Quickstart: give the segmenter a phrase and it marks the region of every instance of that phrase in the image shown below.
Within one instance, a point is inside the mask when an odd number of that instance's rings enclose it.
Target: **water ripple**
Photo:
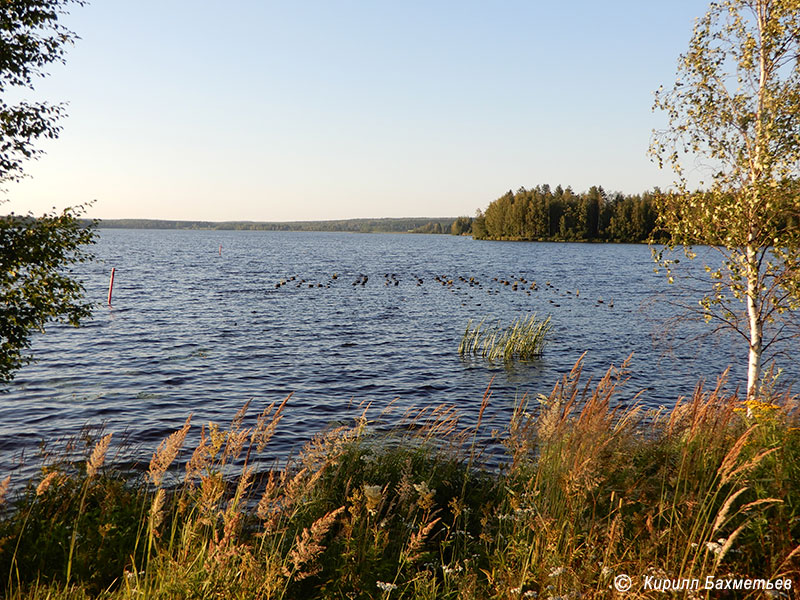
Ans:
[[[654,334],[671,313],[665,304],[644,302],[667,289],[663,278],[653,274],[648,247],[623,245],[491,243],[450,236],[375,235],[269,232],[103,230],[95,252],[103,260],[80,266],[90,300],[104,302],[111,266],[116,268],[113,308],[98,306],[93,319],[79,329],[53,324],[46,335],[34,337],[32,350],[39,361],[22,369],[8,392],[0,397],[0,455],[9,466],[20,453],[33,457],[40,441],[77,435],[85,424],[103,424],[116,434],[128,433],[146,455],[161,438],[180,427],[190,412],[196,425],[214,420],[226,424],[248,398],[254,401],[253,413],[293,392],[282,427],[271,443],[272,457],[284,456],[322,428],[357,417],[362,401],[379,409],[394,401],[399,413],[411,406],[458,405],[464,425],[474,421],[485,390],[492,380],[492,401],[485,417],[502,427],[519,398],[548,392],[586,350],[584,373],[595,378],[632,355],[629,384],[620,399],[628,400],[641,390],[645,405],[671,404],[680,394],[689,394],[700,376],[711,380],[732,364],[731,389],[746,377],[746,347],[692,342],[666,353]],[[492,365],[481,359],[458,357],[456,350],[467,320],[488,317],[506,322],[532,312],[552,316],[553,330],[543,358],[530,364]],[[686,340],[702,330],[703,324],[684,323]],[[798,377],[798,365],[784,365],[787,379]],[[519,282],[515,289],[494,279]],[[221,258],[217,250],[220,242],[227,249]]]

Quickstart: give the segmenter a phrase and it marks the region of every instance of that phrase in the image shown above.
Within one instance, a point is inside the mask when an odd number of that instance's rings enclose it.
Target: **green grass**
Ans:
[[[518,318],[509,327],[503,327],[498,323],[494,325],[487,325],[485,318],[473,327],[473,321],[469,320],[461,342],[459,346],[459,355],[478,355],[493,361],[509,361],[514,359],[529,360],[539,357],[543,351],[551,325],[549,316],[543,320],[538,320],[535,314],[524,317]]]
[[[225,429],[213,424],[193,430],[188,423],[156,449],[149,467],[137,477],[104,463],[104,452],[89,449],[85,464],[49,464],[25,490],[8,499],[0,515],[0,561],[5,597],[14,599],[131,598],[415,598],[613,598],[613,577],[624,572],[635,579],[631,598],[664,598],[670,595],[640,591],[643,576],[694,578],[737,576],[800,581],[800,433],[796,397],[766,398],[746,404],[718,389],[696,391],[669,410],[645,412],[624,389],[624,371],[614,369],[593,386],[582,382],[580,364],[545,397],[519,403],[506,429],[493,433],[508,451],[503,469],[489,468],[482,462],[477,428],[462,428],[455,408],[442,407],[396,417],[397,426],[389,434],[371,434],[369,412],[350,425],[321,433],[287,464],[269,470],[259,466],[269,458],[269,442],[288,405],[271,405],[255,418],[247,418],[247,405]],[[182,455],[188,465],[177,468],[174,459]],[[698,597],[728,597],[715,591]]]

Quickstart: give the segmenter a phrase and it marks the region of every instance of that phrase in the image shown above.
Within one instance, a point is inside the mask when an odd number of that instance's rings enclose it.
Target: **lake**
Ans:
[[[628,403],[639,391],[646,406],[670,405],[681,395],[690,394],[700,377],[712,382],[727,366],[733,366],[730,387],[743,383],[746,373],[746,345],[740,341],[690,341],[671,347],[661,341],[665,319],[674,313],[660,295],[674,292],[656,272],[647,245],[488,242],[446,235],[425,235],[100,229],[96,261],[78,268],[89,298],[101,304],[83,328],[52,325],[45,335],[36,335],[32,349],[38,361],[20,371],[9,392],[0,397],[0,455],[9,466],[25,450],[29,462],[39,442],[76,434],[83,425],[105,423],[109,431],[128,434],[148,452],[192,412],[194,424],[229,421],[246,400],[253,399],[252,414],[292,393],[282,425],[271,446],[277,456],[296,449],[316,431],[359,414],[358,404],[371,403],[376,412],[394,400],[398,408],[455,404],[465,424],[473,423],[484,392],[491,380],[493,393],[486,417],[498,428],[507,422],[514,403],[524,396],[548,392],[586,351],[585,374],[597,377],[632,354],[630,379],[619,399]],[[458,355],[457,348],[468,319],[488,318],[506,323],[530,313],[553,318],[549,341],[540,360],[504,366]],[[682,330],[669,326],[674,339],[689,340],[708,326],[685,321]],[[117,269],[112,308],[104,306],[111,267]],[[797,365],[790,365],[786,377],[797,379]],[[500,281],[527,281],[515,288]]]

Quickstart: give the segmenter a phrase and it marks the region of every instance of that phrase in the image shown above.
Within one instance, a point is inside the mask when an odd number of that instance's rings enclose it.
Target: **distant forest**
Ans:
[[[452,224],[458,219],[450,218],[432,219],[428,217],[418,218],[368,218],[321,221],[265,222],[237,221],[221,222],[178,220],[122,219],[101,220],[99,224],[100,228],[165,229],[244,230],[275,231],[318,231],[368,233],[450,233]]]
[[[387,218],[316,221],[270,222],[235,221],[223,222],[176,220],[125,219],[99,221],[100,228],[176,229],[348,232],[359,233],[410,233],[472,235],[475,239],[488,240],[545,241],[605,241],[638,243],[648,241],[653,235],[656,222],[655,195],[657,191],[634,195],[618,193],[609,194],[597,185],[582,193],[575,193],[568,187],[541,185],[528,190],[523,187],[515,192],[511,191],[490,203],[485,211],[477,211],[477,217],[461,216],[457,218]]]
[[[558,186],[553,190],[547,185],[541,185],[529,190],[521,188],[515,193],[510,191],[490,204],[484,212],[479,211],[472,223],[472,234],[475,239],[504,240],[646,242],[653,234],[656,222],[655,191],[636,195],[608,194],[600,187],[592,187],[587,192],[576,194],[569,188]]]

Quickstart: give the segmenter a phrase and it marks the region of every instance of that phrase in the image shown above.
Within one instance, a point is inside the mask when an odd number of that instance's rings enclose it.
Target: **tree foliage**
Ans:
[[[90,304],[83,300],[83,286],[68,273],[71,266],[91,257],[82,247],[94,240],[93,228],[82,225],[78,218],[84,207],[79,207],[37,218],[12,214],[0,217],[0,382],[10,382],[16,370],[32,358],[27,353],[32,331],[43,331],[46,323],[55,320],[77,325],[80,319],[89,315]],[[58,22],[70,4],[83,5],[82,0],[4,0],[0,12],[0,186],[15,182],[24,176],[23,168],[26,161],[38,157],[41,152],[35,145],[40,139],[57,137],[60,130],[56,122],[63,113],[63,105],[22,101],[12,105],[6,99],[10,90],[33,89],[35,80],[45,75],[48,65],[63,61],[66,49],[77,36]]]
[[[639,195],[607,194],[602,187],[594,186],[584,193],[577,194],[569,187],[552,189],[547,185],[541,185],[529,190],[521,188],[515,192],[511,191],[489,204],[485,212],[479,213],[473,222],[473,236],[477,239],[546,241],[607,241],[639,243],[648,240],[652,234],[656,219],[653,193],[647,193]]]
[[[10,382],[15,371],[32,359],[25,351],[30,345],[30,332],[43,331],[48,322],[54,320],[76,325],[90,314],[91,304],[83,299],[83,286],[66,271],[69,266],[88,260],[92,256],[81,248],[93,242],[94,233],[90,228],[84,227],[77,218],[83,208],[79,207],[37,218],[10,215],[0,219],[0,247],[4,250],[0,254],[0,336],[0,382]]]
[[[409,231],[412,233],[433,234],[440,234],[444,233],[447,223],[443,226],[441,222],[437,221],[428,221],[428,222]]]
[[[76,35],[58,22],[59,18],[64,15],[69,4],[85,4],[80,0],[5,0],[0,11],[0,183],[17,182],[23,175],[24,162],[42,153],[35,146],[36,141],[42,138],[56,138],[61,131],[56,122],[63,113],[64,105],[44,102],[22,102],[11,104],[5,100],[8,90],[23,88],[33,89],[34,80],[46,75],[46,69],[51,63],[63,62],[67,47],[75,41]]]
[[[705,318],[735,330],[747,340],[749,349],[748,396],[757,392],[764,351],[780,340],[797,333],[797,311],[800,306],[800,192],[798,179],[800,160],[800,8],[799,0],[730,0],[711,4],[706,15],[697,21],[688,52],[680,57],[677,82],[671,90],[658,90],[654,107],[667,113],[670,127],[655,135],[651,150],[661,166],[669,165],[678,177],[676,192],[658,196],[659,224],[670,240],[665,251],[656,252],[656,259],[672,273],[671,251],[682,246],[687,256],[694,258],[693,244],[709,244],[721,254],[720,262],[705,265],[710,280],[698,304]],[[685,165],[691,162],[693,171],[709,176],[700,191],[689,191]]]
[[[461,216],[454,220],[450,228],[450,233],[453,235],[463,235],[470,234],[472,230],[472,224],[473,218],[466,216]]]

